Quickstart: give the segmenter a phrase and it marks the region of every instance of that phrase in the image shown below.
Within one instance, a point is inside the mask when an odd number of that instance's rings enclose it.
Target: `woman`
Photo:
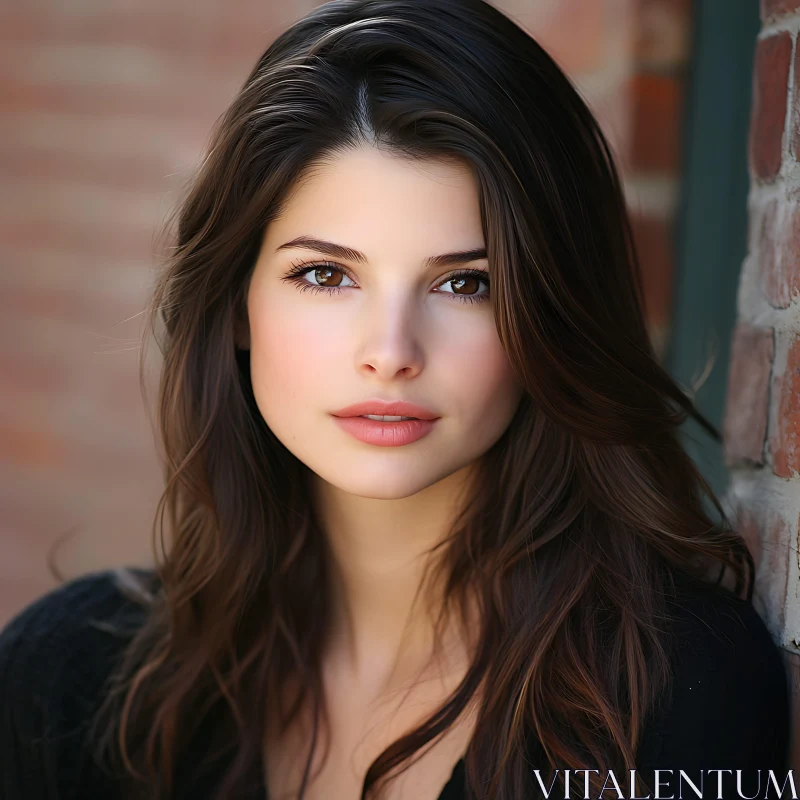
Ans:
[[[155,569],[101,573],[74,580],[21,612],[0,638],[0,672],[6,703],[4,797],[291,798],[462,798],[595,797],[618,784],[618,797],[674,796],[679,768],[709,797],[718,797],[715,770],[742,770],[746,788],[761,770],[784,770],[788,730],[787,684],[778,650],[752,605],[753,559],[679,442],[678,427],[690,415],[716,433],[655,359],[643,320],[638,270],[620,184],[607,143],[583,101],[548,55],[515,24],[481,0],[338,0],[321,6],[281,35],[262,57],[221,122],[179,216],[176,249],[157,286],[151,312],[164,360],[158,413],[167,479],[154,531],[164,544]],[[724,521],[715,525],[702,507],[707,495]],[[720,774],[726,797],[734,795],[733,774]]]

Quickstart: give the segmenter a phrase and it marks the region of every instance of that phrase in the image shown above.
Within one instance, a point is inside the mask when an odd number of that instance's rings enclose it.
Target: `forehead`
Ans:
[[[388,247],[412,254],[417,248],[425,258],[435,252],[483,245],[483,237],[477,183],[470,167],[459,162],[428,159],[410,160],[370,145],[337,153],[312,166],[287,197],[280,216],[269,225],[265,242],[276,246],[300,234],[332,239],[359,249],[367,255],[383,255]]]

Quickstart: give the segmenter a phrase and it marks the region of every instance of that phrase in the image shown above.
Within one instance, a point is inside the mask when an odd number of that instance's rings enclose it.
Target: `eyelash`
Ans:
[[[296,284],[301,291],[311,290],[315,292],[338,293],[344,288],[353,288],[351,287],[328,287],[316,285],[302,280],[303,275],[320,268],[326,268],[338,271],[353,280],[346,269],[339,265],[329,261],[315,262],[301,262],[293,262],[292,267],[283,279]],[[438,285],[443,285],[462,277],[472,277],[484,282],[490,288],[490,280],[487,272],[482,270],[467,268],[449,276]],[[466,303],[482,303],[490,298],[489,292],[479,295],[461,295],[454,293],[441,293]]]

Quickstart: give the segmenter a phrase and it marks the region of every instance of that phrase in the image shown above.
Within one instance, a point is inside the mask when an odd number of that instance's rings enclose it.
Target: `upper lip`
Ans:
[[[423,407],[415,404],[403,401],[387,401],[375,399],[350,405],[337,411],[332,412],[334,416],[347,417],[367,415],[396,416],[405,416],[428,420],[437,419],[438,415]]]

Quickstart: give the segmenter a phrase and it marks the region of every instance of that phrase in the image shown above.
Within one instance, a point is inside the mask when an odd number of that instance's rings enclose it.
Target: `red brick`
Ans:
[[[789,569],[786,563],[787,552],[782,543],[786,540],[787,521],[774,509],[771,513],[772,520],[769,528],[762,568],[762,573],[766,579],[775,585],[774,591],[777,598],[785,598],[788,588]],[[776,609],[778,616],[773,622],[777,630],[782,630],[785,623],[785,606],[784,602],[779,602]],[[794,548],[798,561],[800,561],[796,548]],[[797,539],[797,528],[793,538]]]
[[[230,87],[215,77],[205,75],[198,69],[197,77],[202,79],[188,85],[166,79],[156,87],[127,87],[123,90],[113,85],[65,85],[56,80],[51,83],[18,80],[0,84],[0,102],[6,115],[34,112],[58,113],[74,117],[90,117],[85,123],[86,130],[92,129],[92,118],[112,117],[118,119],[129,119],[136,125],[149,121],[149,125],[157,131],[156,125],[174,120],[183,123],[190,123],[203,130],[207,130],[231,97]]]
[[[762,20],[779,16],[796,11],[800,8],[800,0],[761,0],[761,16]]]
[[[786,31],[759,41],[756,49],[753,82],[753,98],[751,110],[749,156],[751,173],[759,180],[771,180],[780,172],[782,153],[782,143],[787,105],[788,81],[792,44],[791,35]]]
[[[790,151],[795,160],[800,160],[800,107],[797,106],[800,101],[800,54],[796,51],[793,66],[794,77],[793,98],[791,105],[791,132]]]
[[[47,14],[36,14],[24,9],[0,10],[0,49],[19,47],[35,52],[37,47],[74,46],[88,50],[98,47],[124,48],[131,45],[151,52],[154,57],[178,57],[195,76],[207,70],[209,79],[217,77],[214,71],[221,68],[233,76],[244,77],[278,32],[311,8],[314,3],[298,4],[288,12],[275,2],[262,2],[240,12],[218,3],[200,8],[196,3],[189,12],[165,7],[156,14],[137,8],[98,9],[92,14],[59,14],[49,9]],[[602,41],[590,18],[582,22],[587,34],[595,33],[594,39]],[[579,40],[574,48],[574,56],[585,57],[586,49]],[[196,84],[200,89],[206,81],[205,77]],[[603,52],[598,43],[595,47],[601,57]],[[165,71],[165,75],[174,82],[174,77]]]
[[[10,391],[12,386],[15,392],[23,392],[30,395],[35,394],[54,396],[65,392],[69,386],[71,374],[69,369],[62,359],[51,358],[47,359],[40,357],[36,359],[21,357],[11,349],[8,353],[0,351],[0,381],[4,387],[4,393]]]
[[[27,286],[19,284],[15,285],[5,285],[0,293],[0,312],[7,318],[15,316],[31,318],[43,318],[74,322],[85,322],[89,311],[89,304],[87,294],[76,290],[68,291],[51,289],[43,286]]]
[[[800,292],[800,206],[794,201],[772,199],[763,209],[756,248],[763,295],[771,305],[777,308],[786,308]]]
[[[688,61],[690,49],[691,17],[692,8],[690,0],[636,0],[633,12],[635,16],[635,29],[634,54],[635,62],[639,68],[666,70],[682,66]]]
[[[753,508],[741,503],[736,510],[735,530],[742,535],[747,543],[754,560],[756,579],[753,596],[753,603],[760,614],[772,616],[772,623],[778,630],[782,630],[785,620],[785,606],[781,599],[785,598],[788,585],[787,553],[785,545],[788,533],[788,524],[780,512],[773,506]]]
[[[631,149],[627,160],[633,170],[675,173],[679,167],[679,133],[682,109],[682,82],[674,75],[641,74],[634,77],[630,83],[630,100],[632,107],[632,118]]]
[[[561,0],[550,6],[552,10],[544,14],[527,12],[512,14],[515,21],[531,33],[566,72],[573,75],[596,71],[609,59],[608,37],[614,24],[613,15],[604,3],[586,3],[582,0]]]
[[[191,14],[165,8],[159,13],[144,11],[140,8],[117,8],[99,9],[91,13],[58,13],[54,7],[46,13],[36,13],[22,6],[0,9],[0,43],[28,43],[35,44],[67,41],[90,45],[124,44],[133,43],[174,53],[203,49],[214,32],[207,13],[198,4]],[[239,25],[246,26],[251,20],[238,19]]]
[[[773,199],[764,206],[761,214],[756,241],[753,248],[757,259],[761,290],[766,299],[775,307],[785,307],[789,303],[784,298],[784,277],[780,271],[781,264],[780,251],[777,244],[779,235],[779,220],[782,215],[782,207],[777,200]]]
[[[776,432],[770,439],[770,447],[772,454],[772,466],[774,474],[780,477],[789,478],[800,470],[800,393],[800,338],[795,338],[789,347],[785,369],[782,375],[776,377],[772,393],[778,400]]]
[[[744,462],[764,464],[764,444],[767,431],[769,386],[769,381],[774,354],[773,330],[756,328],[740,322],[734,332],[723,429],[725,461],[730,466]]]
[[[139,189],[152,190],[164,187],[164,178],[171,168],[165,163],[133,153],[124,158],[100,154],[91,155],[80,153],[58,152],[33,148],[17,147],[0,151],[0,172],[6,180],[12,178],[22,181],[35,179],[42,182],[85,184],[98,187],[119,188],[129,191]]]
[[[71,252],[79,252],[85,254],[87,258],[115,260],[129,259],[133,257],[149,258],[152,250],[153,227],[135,229],[123,224],[117,229],[108,229],[98,224],[93,231],[86,226],[81,229],[75,224],[60,220],[34,220],[10,222],[0,219],[0,240],[11,248],[36,250],[39,246],[44,246],[49,250],[61,248]]]
[[[17,465],[23,464],[38,467],[53,467],[66,468],[68,461],[63,443],[59,442],[53,435],[40,430],[2,424],[0,428],[0,461]]]

